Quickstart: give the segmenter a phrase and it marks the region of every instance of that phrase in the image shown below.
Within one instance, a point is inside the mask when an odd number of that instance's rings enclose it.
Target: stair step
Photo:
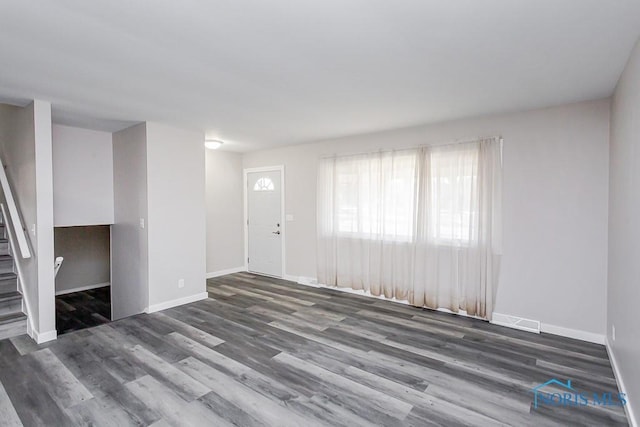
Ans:
[[[14,264],[13,265],[14,260],[13,259],[10,255],[4,254],[5,255],[0,255],[0,274],[13,272]]]
[[[14,272],[2,272],[4,273],[0,273],[0,282],[2,281],[9,280],[13,280],[17,278],[17,274]]]
[[[0,315],[0,340],[22,335],[27,333],[27,317],[21,312],[20,312],[3,315]]]
[[[13,313],[9,313],[5,315],[0,315],[0,325],[4,325],[10,323],[21,320],[26,319],[26,315],[24,313],[20,312],[17,312]]]
[[[16,273],[2,273],[0,276],[0,294],[3,293],[18,290],[17,277]]]
[[[0,294],[0,303],[5,302],[16,300],[20,300],[23,296],[16,290],[17,291],[12,291],[1,293]]]
[[[0,316],[22,311],[22,295],[18,292],[14,290],[0,294]]]

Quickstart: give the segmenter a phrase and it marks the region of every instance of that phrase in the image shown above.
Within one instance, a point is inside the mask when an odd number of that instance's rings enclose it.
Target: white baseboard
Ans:
[[[492,315],[492,324],[508,327],[534,333],[543,332],[598,344],[605,344],[605,336],[600,334],[542,323],[536,320],[528,319],[516,316],[512,316],[494,312]],[[299,276],[285,275],[283,279],[295,282],[302,285],[316,287],[327,287],[318,283],[316,278]],[[386,299],[383,296],[379,297],[374,296],[367,292],[346,288],[328,287],[328,288],[344,292],[368,296],[375,298]],[[396,300],[395,298],[386,300],[407,304],[407,301]],[[457,314],[469,317],[466,313],[461,312]],[[443,309],[438,309],[438,311],[450,312],[449,310]]]
[[[623,378],[619,369],[619,366],[613,349],[610,344],[608,337],[605,337],[605,345],[618,387],[619,391],[628,395]],[[639,425],[637,418],[635,417],[635,413],[630,400],[627,400],[627,403],[624,407],[627,417],[629,422],[632,427],[638,427]]]
[[[238,267],[212,272],[207,273],[206,276],[207,279],[226,275],[246,271],[246,268],[243,266],[239,266],[241,267]]]
[[[104,287],[110,286],[110,282],[102,282],[104,283],[100,283],[92,285],[83,286],[71,289],[66,289],[54,292],[56,296],[68,294],[76,292],[84,291]]]
[[[541,323],[541,331],[543,332],[561,336],[580,340],[603,345],[605,344],[605,337],[603,334],[599,334],[585,331],[579,330],[543,323]]]
[[[160,311],[178,306],[203,300],[208,298],[208,292],[204,292],[193,295],[157,304],[151,305],[144,311],[147,313],[152,313]]]
[[[303,276],[299,276],[289,275],[285,274],[282,278],[285,280],[291,281],[300,284],[308,286],[317,287],[324,287],[320,285],[319,285],[316,278]]]
[[[29,321],[27,324],[27,333],[37,344],[41,344],[47,342],[57,339],[57,331],[55,330],[40,333],[31,327]]]

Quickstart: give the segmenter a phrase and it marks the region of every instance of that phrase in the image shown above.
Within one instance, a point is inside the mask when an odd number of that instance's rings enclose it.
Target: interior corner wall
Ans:
[[[477,136],[500,135],[504,137],[504,186],[503,191],[504,251],[495,312],[540,320],[544,327],[554,326],[565,332],[586,333],[603,341],[605,330],[605,305],[607,270],[607,256],[609,99],[523,112],[496,115],[349,137],[247,153],[243,157],[243,168],[285,164],[286,194],[285,209],[295,220],[286,223],[286,274],[290,276],[316,277],[316,172],[320,156],[344,153],[353,153],[447,142]]]
[[[204,133],[181,129],[154,122],[147,122],[147,129],[148,230],[149,258],[149,310],[152,311],[196,299],[206,298],[206,249],[205,172]],[[178,286],[182,279],[183,287]]]
[[[0,145],[0,149],[14,197],[28,233],[32,257],[27,259],[16,259],[20,264],[23,275],[22,285],[28,300],[31,323],[36,333],[45,339],[55,338],[55,308],[53,260],[53,211],[52,188],[51,105],[47,102],[37,100],[25,107],[2,106],[0,110],[2,131]]]
[[[136,313],[142,313],[148,306],[149,299],[148,264],[149,253],[147,228],[140,228],[140,219],[147,220],[147,169],[146,124],[142,123],[120,131],[113,134],[114,220],[112,231],[111,287],[112,291],[112,315],[114,320]]]
[[[110,225],[95,225],[89,226],[55,227],[54,231],[55,249],[56,256],[62,256],[64,261],[55,279],[56,293],[68,293],[92,286],[106,286],[110,284],[111,265],[110,240]]]
[[[237,153],[206,150],[206,186],[207,238],[206,242],[207,266],[207,273],[212,274],[244,268],[243,183],[242,155]]]
[[[612,101],[611,116],[609,203],[609,238],[607,304],[607,339],[617,372],[618,380],[622,380],[629,402],[628,411],[631,416],[635,415],[635,422],[640,424],[640,367],[638,363],[640,352],[638,303],[640,299],[640,264],[637,259],[640,252],[640,225],[637,220],[640,216],[640,41],[638,41],[618,83]],[[615,326],[615,337],[612,331]]]

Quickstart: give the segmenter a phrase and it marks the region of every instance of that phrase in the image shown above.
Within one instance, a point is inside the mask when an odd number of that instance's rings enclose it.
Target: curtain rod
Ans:
[[[502,146],[504,139],[501,135],[491,135],[489,136],[471,137],[467,137],[445,142],[439,142],[428,144],[423,144],[416,146],[396,148],[382,148],[372,151],[366,151],[354,153],[347,153],[343,154],[334,153],[330,155],[325,155],[321,157],[321,159],[337,157],[337,156],[344,157],[355,156],[365,154],[370,154],[384,152],[409,150],[422,148],[426,147],[445,146],[474,142],[489,139],[497,139]]]

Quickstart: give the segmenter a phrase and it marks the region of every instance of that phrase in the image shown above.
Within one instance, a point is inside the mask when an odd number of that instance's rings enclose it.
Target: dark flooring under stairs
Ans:
[[[99,325],[110,322],[111,317],[110,286],[104,287],[57,296],[56,297],[56,327],[58,335]]]

